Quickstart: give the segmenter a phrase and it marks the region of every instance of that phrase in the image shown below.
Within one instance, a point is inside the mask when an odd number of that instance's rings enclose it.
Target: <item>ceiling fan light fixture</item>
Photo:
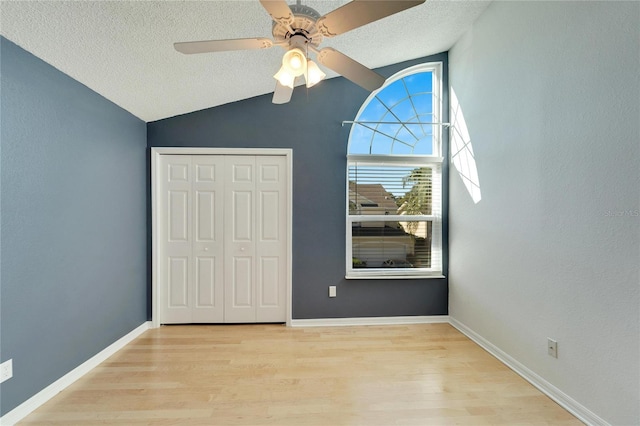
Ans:
[[[308,89],[323,80],[327,76],[319,67],[316,63],[311,60],[310,59],[307,63],[306,86]]]
[[[293,88],[294,83],[295,79],[295,75],[294,75],[288,71],[284,65],[280,68],[280,69],[274,76],[274,77],[281,85]]]
[[[306,57],[304,53],[300,48],[294,48],[287,51],[284,55],[282,61],[284,69],[288,72],[294,76],[299,76],[303,74],[306,70],[307,65],[307,61]]]
[[[180,53],[191,54],[240,50],[265,49],[278,46],[288,50],[282,58],[282,67],[275,76],[278,82],[274,91],[273,103],[280,104],[289,102],[296,78],[304,74],[307,87],[312,87],[327,76],[307,57],[309,50],[315,53],[319,63],[369,91],[377,90],[384,84],[385,78],[342,53],[329,47],[319,50],[318,47],[324,37],[328,38],[342,34],[424,3],[427,0],[406,0],[350,1],[322,16],[315,9],[301,4],[301,0],[297,0],[295,5],[288,5],[286,0],[260,0],[261,5],[272,18],[272,30],[273,40],[266,38],[248,38],[221,40],[210,40],[174,43],[174,48]]]

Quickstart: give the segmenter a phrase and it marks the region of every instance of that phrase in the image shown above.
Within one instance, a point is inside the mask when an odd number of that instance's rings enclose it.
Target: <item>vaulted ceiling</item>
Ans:
[[[1,0],[0,5],[0,34],[143,120],[148,122],[274,92],[275,83],[273,75],[279,68],[283,51],[278,46],[270,49],[185,55],[174,50],[173,43],[177,41],[263,37],[271,38],[272,20],[258,0],[187,1],[15,1]],[[325,39],[320,47],[333,47],[370,68],[375,68],[448,50],[488,6],[489,1],[440,1],[428,0],[423,4],[336,37]],[[303,1],[322,15],[348,2],[344,0]],[[328,78],[337,76],[334,72],[324,68]],[[308,90],[322,90],[320,84]]]

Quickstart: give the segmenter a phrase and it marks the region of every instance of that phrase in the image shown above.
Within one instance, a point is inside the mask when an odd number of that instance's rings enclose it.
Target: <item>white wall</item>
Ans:
[[[478,168],[482,200],[474,204],[454,169],[451,174],[450,213],[450,315],[602,419],[612,424],[640,425],[640,294],[640,2],[498,2],[494,2],[450,52],[450,84],[458,97],[468,127]],[[546,337],[558,340],[558,360],[546,355]]]

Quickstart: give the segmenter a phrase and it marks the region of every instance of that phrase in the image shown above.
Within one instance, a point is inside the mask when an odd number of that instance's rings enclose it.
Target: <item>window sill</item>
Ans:
[[[385,279],[440,279],[447,278],[443,275],[435,275],[417,274],[413,275],[405,274],[400,275],[398,274],[381,274],[349,274],[345,275],[345,279],[350,280],[359,280],[374,279],[378,280]]]

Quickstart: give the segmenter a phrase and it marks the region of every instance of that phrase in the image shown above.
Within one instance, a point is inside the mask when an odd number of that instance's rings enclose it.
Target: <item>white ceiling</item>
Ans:
[[[173,42],[180,41],[258,37],[271,37],[272,20],[257,0],[193,1],[0,1],[0,34],[145,121],[157,120],[273,92],[275,85],[273,74],[278,70],[283,50],[278,47],[262,50],[186,55],[174,51]],[[448,50],[488,6],[489,1],[428,1],[424,4],[333,38],[324,40],[320,47],[332,46],[372,69]],[[346,0],[318,0],[302,2],[315,9],[322,15],[344,4]],[[329,78],[337,75],[324,68]]]

